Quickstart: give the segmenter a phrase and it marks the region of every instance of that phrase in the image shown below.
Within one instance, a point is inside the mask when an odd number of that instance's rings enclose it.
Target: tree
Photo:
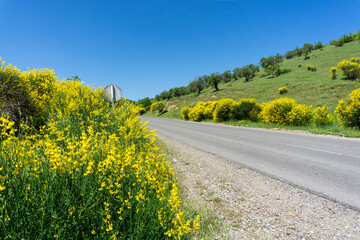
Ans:
[[[196,93],[195,92],[199,95],[204,88],[205,88],[205,84],[202,78],[203,77],[199,77],[198,79],[191,82],[190,81],[189,88],[190,92]]]
[[[256,66],[252,64],[248,65],[247,65],[241,68],[240,75],[243,77],[245,77],[245,81],[247,82],[255,76],[256,72],[259,72],[259,66]]]
[[[215,88],[216,92],[217,91],[219,90],[218,85],[220,81],[220,74],[218,73],[212,73],[208,79],[208,84],[214,88]]]
[[[309,43],[305,43],[302,48],[302,51],[306,60],[307,59],[309,58],[308,55],[314,48],[314,45],[313,45]]]
[[[226,70],[228,71],[223,71],[225,72],[221,74],[221,80],[219,81],[222,81],[226,83],[231,81],[232,75],[230,70]]]
[[[233,70],[233,76],[235,80],[239,80],[237,79],[241,78],[241,68],[237,68]]]
[[[152,104],[151,100],[147,97],[146,98],[139,100],[138,103],[140,105],[142,105],[142,107],[146,108],[150,106]]]
[[[276,54],[278,55],[267,57],[268,58],[263,57],[260,61],[260,65],[264,68],[266,73],[269,75],[275,76],[279,76],[281,74],[280,65],[280,64],[283,60],[283,56],[278,53]]]

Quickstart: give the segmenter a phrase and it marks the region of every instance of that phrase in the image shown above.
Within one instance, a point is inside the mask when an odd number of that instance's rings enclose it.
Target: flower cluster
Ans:
[[[286,93],[288,89],[286,88],[288,87],[282,87],[278,89],[280,94]]]
[[[176,183],[173,177],[174,173],[155,142],[157,136],[147,130],[146,126],[135,117],[133,105],[125,100],[118,102],[113,109],[100,89],[94,89],[78,81],[71,80],[51,81],[52,71],[43,70],[26,72],[30,95],[39,96],[36,104],[42,108],[47,122],[38,130],[29,130],[28,122],[22,120],[16,129],[15,122],[3,114],[0,118],[0,239],[25,239],[138,239],[178,239],[198,228],[200,219],[195,215],[193,220],[186,218],[181,210],[181,204]],[[46,78],[51,82],[52,86],[45,86]]]
[[[351,127],[355,127],[360,128],[360,89],[353,90],[346,100],[341,99],[339,102],[335,111],[337,114],[338,119],[341,124],[344,125]]]
[[[330,70],[330,78],[332,79],[336,79],[337,75],[337,71],[336,73],[337,69],[336,67],[332,67]]]
[[[281,98],[262,104],[262,110],[260,113],[260,117],[263,122],[268,123],[273,123],[283,125],[295,125],[293,126],[308,125],[311,120],[313,115],[312,110],[312,106],[307,106],[302,104],[298,104],[294,99],[288,98]]]
[[[354,57],[349,60],[344,60],[338,63],[338,68],[342,70],[343,71],[343,75],[348,79],[354,80],[359,79],[360,75],[360,58],[356,58]]]
[[[334,117],[329,114],[328,110],[328,106],[324,106],[322,107],[318,107],[314,109],[314,119],[315,125],[319,126],[323,126],[330,125],[334,122]]]

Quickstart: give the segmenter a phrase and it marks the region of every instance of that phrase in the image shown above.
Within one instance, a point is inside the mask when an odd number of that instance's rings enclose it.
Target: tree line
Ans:
[[[284,56],[278,53],[273,56],[265,57],[261,58],[259,64],[260,66],[252,64],[247,65],[240,68],[236,68],[232,70],[227,70],[222,73],[217,72],[198,77],[189,83],[188,86],[177,87],[166,90],[155,96],[155,101],[167,100],[189,94],[191,93],[200,94],[202,90],[210,87],[217,91],[219,90],[219,83],[230,83],[238,80],[243,77],[245,82],[248,82],[255,77],[257,72],[259,72],[261,66],[265,72],[265,76],[276,77],[282,74],[284,74],[290,71],[289,69],[281,69],[281,64],[284,59],[291,59],[291,58],[304,56],[305,59],[309,59],[309,53],[314,50],[322,49],[324,46],[320,40],[314,44],[309,43],[305,43],[302,47],[298,47],[285,53]],[[357,39],[360,40],[360,30],[358,33],[345,35],[336,41],[331,41],[329,45],[341,46],[345,43],[353,41]],[[143,98],[137,102],[145,107],[151,105],[151,102],[149,98]]]

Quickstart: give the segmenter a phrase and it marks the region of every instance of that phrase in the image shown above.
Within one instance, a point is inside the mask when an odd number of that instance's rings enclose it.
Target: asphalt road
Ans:
[[[317,194],[336,201],[359,211],[360,207],[360,140],[335,137],[319,136],[307,134],[303,134],[237,127],[223,125],[157,118],[141,117],[142,121],[148,121],[149,130],[157,129],[158,133],[165,135],[203,150],[240,163],[248,167],[311,191]]]

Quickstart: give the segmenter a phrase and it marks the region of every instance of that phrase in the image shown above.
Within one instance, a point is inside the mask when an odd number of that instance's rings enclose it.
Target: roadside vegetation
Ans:
[[[22,71],[3,62],[0,68],[0,229],[0,239],[188,239],[200,225],[200,216],[196,214],[189,214],[182,204],[173,170],[155,142],[157,138],[135,115],[138,110],[127,100],[119,101],[113,109],[100,89],[94,89],[83,84],[78,77],[59,81],[50,69],[37,69],[29,71]]]
[[[283,55],[278,54],[260,59],[260,67],[253,65],[249,79],[240,70],[249,67],[238,68],[223,74],[219,74],[219,80],[216,86],[211,83],[213,74],[198,78],[197,82],[201,80],[204,87],[196,92],[189,90],[186,94],[179,96],[171,95],[166,98],[161,94],[154,99],[149,99],[150,105],[159,101],[163,101],[165,106],[161,114],[148,111],[144,115],[200,121],[211,121],[220,122],[208,110],[204,117],[193,109],[208,108],[221,100],[226,99],[234,101],[237,105],[246,99],[252,99],[259,104],[258,113],[250,118],[246,119],[234,117],[235,113],[230,113],[229,117],[219,120],[228,124],[244,126],[272,128],[282,128],[309,131],[314,133],[339,135],[351,137],[360,137],[359,125],[354,124],[354,119],[346,120],[354,117],[357,110],[349,110],[349,107],[338,107],[341,99],[355,109],[355,93],[349,96],[352,92],[360,87],[359,77],[360,73],[360,33],[345,35],[339,39],[324,46],[320,41],[313,44],[305,43],[302,48],[297,47],[293,50],[287,52]],[[287,106],[291,106],[288,116],[281,115],[281,121],[275,121],[269,115],[271,111],[269,106],[279,106],[279,102]],[[189,111],[189,116],[183,117],[185,111]],[[220,76],[228,76],[229,80],[225,80]],[[166,92],[171,94],[173,88]],[[342,113],[347,111],[347,117]],[[141,106],[141,100],[137,103]],[[269,113],[266,118],[265,112]]]

